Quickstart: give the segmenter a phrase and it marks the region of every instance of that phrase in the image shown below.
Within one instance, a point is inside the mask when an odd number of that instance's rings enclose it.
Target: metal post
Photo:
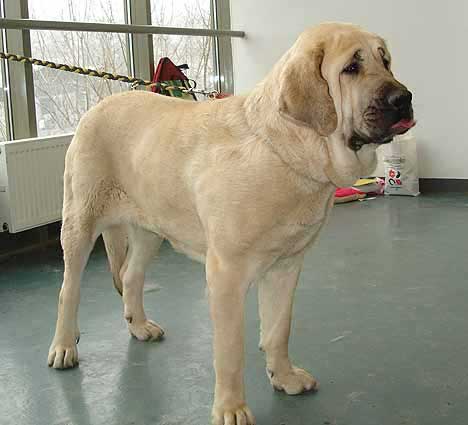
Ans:
[[[246,35],[243,31],[225,30],[219,30],[199,28],[161,27],[149,25],[140,25],[118,24],[104,23],[60,21],[20,19],[10,19],[0,18],[0,28],[13,29],[47,30],[58,31],[73,31],[96,32],[121,33],[148,34],[165,34],[169,35],[202,36],[235,37],[242,38]]]

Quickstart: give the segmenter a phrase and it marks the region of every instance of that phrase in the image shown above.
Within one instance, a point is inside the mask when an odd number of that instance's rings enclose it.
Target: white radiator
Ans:
[[[63,196],[63,179],[65,155],[73,135],[66,135],[29,139],[0,143],[0,231],[7,231],[14,233],[61,220]]]

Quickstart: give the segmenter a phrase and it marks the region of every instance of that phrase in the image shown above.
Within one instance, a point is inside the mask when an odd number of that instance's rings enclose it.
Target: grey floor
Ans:
[[[260,425],[442,425],[466,425],[468,420],[468,196],[455,196],[383,199],[338,206],[318,243],[307,256],[296,303],[291,353],[297,364],[310,370],[322,383],[318,394],[290,397],[272,390],[265,375],[263,357],[258,350],[258,325],[255,290],[250,293],[247,314],[246,380],[248,401]],[[56,299],[62,276],[60,253],[32,254],[0,264],[0,424],[31,425],[208,425],[214,376],[212,371],[211,332],[204,290],[203,267],[164,246],[160,261],[150,267],[146,292],[146,311],[167,330],[167,338],[161,343],[141,343],[129,337],[122,315],[121,301],[114,291],[102,248],[95,250],[84,277],[80,315],[82,337],[79,345],[80,367],[69,371],[54,371],[46,366],[47,349],[53,334],[56,311]]]

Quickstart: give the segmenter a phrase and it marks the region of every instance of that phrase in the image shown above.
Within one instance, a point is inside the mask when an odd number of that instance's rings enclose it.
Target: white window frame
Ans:
[[[151,79],[154,69],[152,34],[168,34],[190,36],[214,36],[214,60],[218,91],[234,93],[231,37],[245,37],[244,31],[232,31],[230,27],[230,0],[211,0],[212,29],[170,27],[157,27],[151,25],[151,0],[120,0],[125,3],[126,24],[29,20],[28,0],[1,0],[5,17],[0,17],[0,29],[6,40],[0,46],[8,52],[31,57],[30,30],[90,31],[120,33],[127,33],[133,75],[147,80]],[[4,84],[7,89],[6,97],[8,114],[7,118],[8,132],[11,140],[37,137],[36,113],[32,65],[14,62],[4,61],[2,68],[6,70]]]

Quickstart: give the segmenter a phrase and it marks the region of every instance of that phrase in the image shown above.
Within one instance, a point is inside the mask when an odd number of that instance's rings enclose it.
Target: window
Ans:
[[[215,63],[214,58],[214,49],[215,41],[214,37],[200,37],[165,35],[153,35],[153,42],[154,56],[156,64],[161,57],[168,57],[177,65],[188,64],[189,69],[184,72],[188,77],[196,82],[198,87],[213,90],[217,87]],[[151,12],[152,24],[157,26],[203,28],[212,29],[212,9],[210,0],[151,0]]]
[[[91,107],[108,95],[129,89],[127,84],[68,73],[42,67],[34,67],[33,72],[38,136],[44,136],[74,131],[82,115]],[[127,38],[125,34],[61,31],[31,31],[31,48],[33,57],[66,64],[74,65],[128,75],[130,74],[130,64]],[[35,19],[73,21],[87,21],[113,23],[125,23],[124,1],[120,0],[84,1],[80,0],[52,0],[46,9],[42,0],[29,0],[30,18]]]
[[[230,38],[217,38],[217,34],[199,35],[198,30],[230,29],[229,0],[46,0],[0,0],[0,7],[6,19],[5,23],[7,30],[0,31],[0,36],[5,33],[3,51],[66,64],[143,78],[150,79],[153,59],[156,64],[161,57],[168,57],[176,64],[188,64],[187,76],[197,82],[197,88],[232,90],[232,64]],[[81,117],[86,111],[105,97],[114,93],[129,90],[130,85],[41,67],[1,61],[0,76],[0,140],[6,140],[68,133],[74,131]],[[66,21],[112,24],[154,25],[160,27],[153,36],[111,32],[113,28],[104,28],[102,32],[92,32],[101,29],[91,25],[90,31],[75,31]],[[8,19],[26,19],[52,21],[51,25],[63,27],[63,30],[37,30],[30,27],[36,25],[48,25],[26,21],[21,24],[25,31],[18,30],[18,23]],[[174,27],[171,35],[164,34],[163,27]],[[242,37],[243,33],[239,31],[231,31],[231,37]],[[131,28],[118,28],[118,30],[131,32]]]

